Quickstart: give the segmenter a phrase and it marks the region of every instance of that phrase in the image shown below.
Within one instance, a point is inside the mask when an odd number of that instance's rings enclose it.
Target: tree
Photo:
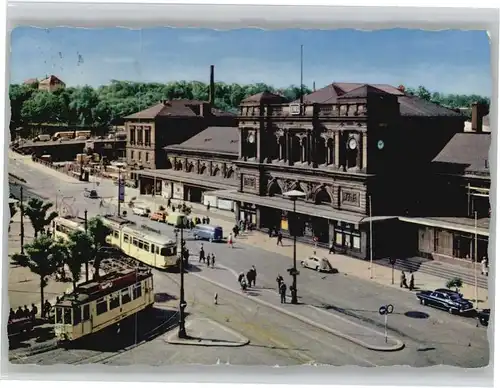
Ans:
[[[463,282],[461,278],[459,277],[455,277],[451,279],[446,283],[446,288],[450,289],[455,288],[456,292],[459,292],[460,288],[462,288],[463,284]]]
[[[59,243],[55,242],[49,237],[44,235],[34,239],[31,243],[25,245],[25,255],[14,254],[11,259],[16,264],[26,268],[29,268],[31,272],[39,276],[40,280],[40,297],[42,309],[44,304],[44,288],[46,287],[49,277],[54,274],[60,265],[60,258],[62,257],[61,246]]]
[[[431,97],[431,93],[423,86],[419,86],[416,91],[416,95],[420,98],[425,100],[430,101]]]
[[[94,217],[89,220],[88,225],[88,232],[92,242],[92,256],[94,259],[94,264],[93,264],[95,273],[93,278],[98,279],[99,277],[99,272],[100,266],[102,259],[101,248],[106,245],[106,238],[111,232],[110,228],[105,225],[100,217]]]
[[[24,214],[30,219],[34,232],[34,237],[37,238],[39,233],[44,233],[46,227],[50,225],[53,220],[58,216],[58,213],[54,211],[47,215],[48,211],[54,205],[49,202],[45,203],[41,200],[37,198],[30,198],[26,207],[25,205]]]
[[[92,255],[93,247],[92,248],[93,243],[92,238],[87,233],[77,230],[69,234],[69,240],[67,244],[67,254],[65,258],[65,262],[72,275],[73,288],[76,289],[77,283],[81,277],[82,269],[82,265],[86,263]]]

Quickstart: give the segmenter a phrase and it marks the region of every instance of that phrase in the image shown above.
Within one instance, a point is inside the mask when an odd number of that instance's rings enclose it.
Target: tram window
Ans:
[[[160,252],[160,251],[158,246],[156,246],[156,254],[158,254],[159,256]]]
[[[63,323],[62,314],[62,308],[58,307],[56,309],[56,317],[55,322],[61,324],[59,323]]]
[[[132,240],[132,244],[135,246],[139,245],[138,244],[138,240],[134,238]]]
[[[119,293],[114,293],[116,294],[112,294],[110,298],[110,310],[114,309],[120,306],[120,297]]]
[[[126,234],[124,234],[123,241],[128,243],[129,241],[129,236]]]
[[[76,325],[80,323],[81,321],[82,316],[81,313],[81,306],[76,306],[78,307],[74,307],[73,314],[73,325]]]
[[[137,284],[139,285],[135,285],[133,291],[133,298],[134,300],[140,298],[142,295],[142,291],[141,284]]]
[[[144,249],[144,245],[143,241],[139,240],[138,243],[139,250],[140,249]]]
[[[86,321],[90,319],[90,306],[91,305],[87,304],[83,306],[83,320]]]
[[[96,306],[96,314],[99,315],[103,314],[103,313],[107,312],[108,308],[107,304],[107,300],[105,298],[101,298],[101,299],[97,301]]]
[[[61,231],[61,227],[58,223],[56,226],[56,231]]]
[[[114,232],[113,230],[113,234],[114,238],[118,239],[119,237],[119,232],[115,230]]]
[[[144,243],[144,250],[148,252],[149,252],[149,244],[148,243]]]
[[[121,290],[122,300],[122,305],[127,303],[131,301],[131,297],[129,288],[126,288]]]
[[[168,248],[164,247],[162,247],[160,253],[161,256],[169,256],[169,252]]]
[[[151,244],[151,253],[155,253],[155,245],[153,244]]]
[[[71,309],[69,308],[64,308],[64,324],[72,324],[71,319]]]

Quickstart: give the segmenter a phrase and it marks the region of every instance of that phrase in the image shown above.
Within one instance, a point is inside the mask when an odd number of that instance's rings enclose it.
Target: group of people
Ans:
[[[401,274],[400,283],[400,287],[403,288],[407,288],[411,291],[415,288],[414,277],[414,276],[413,272],[410,272],[410,276],[409,285],[406,278],[406,275],[404,271],[402,271]]]
[[[31,310],[25,304],[23,309],[20,305],[16,311],[15,312],[13,308],[10,308],[9,315],[9,320],[10,322],[14,320],[26,318],[31,318],[33,321],[38,313],[38,309],[37,307],[33,302]]]
[[[255,287],[257,274],[256,268],[253,264],[252,267],[247,271],[246,275],[242,272],[240,273],[238,277],[238,281],[242,289],[242,290],[246,290],[248,286],[249,287]]]
[[[207,267],[210,267],[210,265],[213,269],[215,266],[215,254],[211,253],[213,254],[208,253],[206,256],[203,245],[202,243],[200,248],[199,255],[199,262],[202,263],[200,262],[206,263]]]

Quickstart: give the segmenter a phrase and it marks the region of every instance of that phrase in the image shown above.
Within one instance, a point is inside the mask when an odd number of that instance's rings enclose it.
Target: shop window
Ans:
[[[360,250],[361,248],[361,238],[358,236],[353,236],[353,244],[352,244],[354,249],[356,249]]]

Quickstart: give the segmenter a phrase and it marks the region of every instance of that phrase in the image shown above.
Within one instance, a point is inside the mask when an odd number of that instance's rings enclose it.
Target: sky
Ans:
[[[86,85],[96,86],[107,84],[113,79],[128,81],[165,82],[180,80],[209,82],[209,65],[215,65],[215,79],[220,82],[244,84],[262,82],[278,88],[300,83],[300,46],[303,45],[303,83],[312,89],[314,81],[317,89],[334,82],[385,83],[393,85],[417,86],[422,85],[430,90],[444,93],[475,94],[491,97],[492,85],[489,39],[485,31],[461,31],[457,30],[431,31],[396,29],[365,31],[345,29],[337,30],[269,30],[245,29],[222,31],[203,29],[160,28],[136,30],[117,28],[98,29],[64,28],[43,29],[30,27],[18,27],[11,33],[10,73],[11,83],[20,83],[29,78],[42,78],[53,73],[69,86]]]

